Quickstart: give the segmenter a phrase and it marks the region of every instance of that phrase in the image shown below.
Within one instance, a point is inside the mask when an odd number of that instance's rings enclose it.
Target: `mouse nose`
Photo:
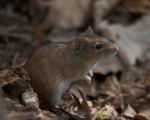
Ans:
[[[116,54],[119,50],[119,48],[116,44],[112,44],[110,47],[110,49],[112,52]]]

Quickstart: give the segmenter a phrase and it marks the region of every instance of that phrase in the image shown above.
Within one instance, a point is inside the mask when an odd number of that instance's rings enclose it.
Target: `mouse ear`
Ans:
[[[90,25],[85,32],[80,35],[85,36],[93,36],[94,35],[94,31],[92,29]]]

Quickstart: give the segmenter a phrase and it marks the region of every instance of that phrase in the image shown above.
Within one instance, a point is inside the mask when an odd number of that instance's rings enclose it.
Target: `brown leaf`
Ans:
[[[81,104],[78,97],[74,94],[71,94],[72,97],[76,105],[80,108],[81,108]]]
[[[143,115],[137,114],[139,115],[135,115],[134,118],[134,120],[149,120]]]
[[[91,113],[91,109],[87,102],[86,98],[83,92],[79,89],[78,90],[80,94],[82,99],[83,99],[82,106],[81,106],[83,110],[85,110],[87,114],[90,114]]]

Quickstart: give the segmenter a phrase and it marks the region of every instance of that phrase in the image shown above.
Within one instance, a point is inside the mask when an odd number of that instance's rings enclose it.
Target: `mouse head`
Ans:
[[[76,52],[80,57],[83,60],[89,62],[91,61],[96,62],[99,60],[104,59],[102,58],[107,58],[109,56],[115,55],[118,51],[118,47],[103,37],[99,36],[95,34],[94,33],[91,28],[87,28],[89,29],[84,33],[77,37],[74,42],[75,47],[76,51]]]

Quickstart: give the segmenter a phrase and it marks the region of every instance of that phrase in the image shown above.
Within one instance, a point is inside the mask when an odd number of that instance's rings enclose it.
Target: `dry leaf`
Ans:
[[[123,113],[126,117],[133,118],[135,118],[133,117],[137,114],[135,110],[129,105],[128,106],[124,113]]]

